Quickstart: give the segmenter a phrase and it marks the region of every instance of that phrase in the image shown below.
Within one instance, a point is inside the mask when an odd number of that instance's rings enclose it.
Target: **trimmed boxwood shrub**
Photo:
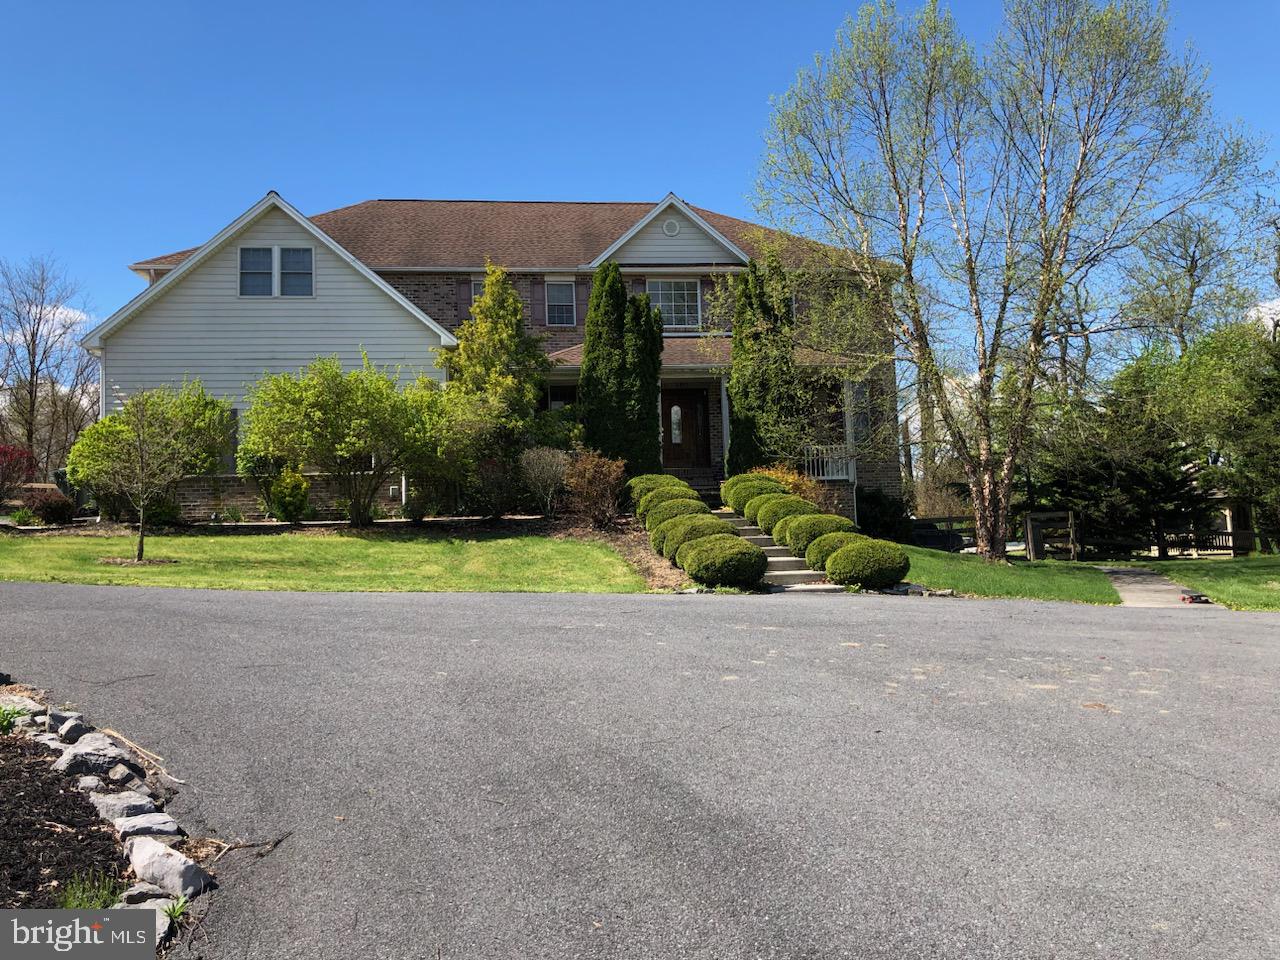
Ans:
[[[698,499],[697,495],[692,489],[682,486],[666,485],[657,488],[644,495],[635,507],[635,516],[643,521],[651,509],[661,503],[678,499]]]
[[[820,512],[820,507],[798,496],[788,496],[783,498],[772,500],[758,509],[756,524],[766,533],[770,533],[777,522],[784,516],[804,514],[815,514]]]
[[[820,514],[792,515],[787,526],[788,531],[786,543],[797,557],[805,557],[807,549],[814,540],[823,535],[836,532],[856,532],[857,528],[853,521],[839,514]]]
[[[834,553],[841,548],[860,539],[867,539],[863,534],[852,532],[835,532],[822,535],[811,542],[805,553],[806,564],[811,570],[820,571],[825,571],[827,559]]]
[[[676,554],[683,559],[683,568],[695,581],[708,586],[753,587],[759,583],[767,567],[767,556],[761,548],[744,540],[735,534],[719,534],[688,541]]]
[[[784,491],[767,491],[751,498],[743,509],[742,514],[750,523],[757,523],[759,510],[766,504],[775,499],[792,496]]]
[[[788,543],[789,529],[792,520],[798,518],[795,516],[783,516],[774,526],[773,530],[770,534],[777,545],[786,546]]]
[[[728,478],[720,484],[721,498],[726,501],[730,494],[739,486],[745,483],[757,483],[763,480],[780,484],[776,479],[755,473],[741,473]]]
[[[688,487],[686,482],[674,476],[663,474],[644,474],[631,478],[626,485],[630,505],[634,510],[644,495],[659,487],[674,485]]]
[[[655,549],[660,551],[667,559],[673,560],[679,548],[686,543],[707,536],[734,533],[733,525],[724,520],[703,514],[687,514],[669,520],[655,529],[651,537],[651,542],[661,533],[661,542],[655,545]]]
[[[728,493],[726,501],[734,512],[743,515],[747,503],[754,497],[764,493],[787,493],[786,489],[780,482],[765,477],[758,479],[753,478],[748,481],[743,481],[733,486]]]
[[[902,581],[906,576],[910,567],[909,558],[901,546],[888,541],[867,538],[858,540],[840,548],[828,557],[825,568],[828,579],[835,583],[845,585],[856,585],[869,589],[886,589]]]
[[[678,516],[697,513],[702,514],[710,513],[710,509],[702,500],[686,499],[677,499],[660,503],[646,513],[645,525],[647,530],[651,531],[666,521]]]

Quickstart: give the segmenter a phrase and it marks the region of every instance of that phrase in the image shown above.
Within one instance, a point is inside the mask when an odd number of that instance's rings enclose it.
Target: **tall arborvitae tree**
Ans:
[[[662,322],[659,312],[652,307],[647,295],[629,297],[617,263],[607,262],[596,271],[588,309],[577,405],[582,418],[585,444],[609,457],[624,459],[630,475],[660,470],[659,380],[662,345]]]
[[[629,474],[636,475],[661,471],[660,373],[663,344],[663,322],[659,311],[652,307],[648,294],[631,295],[627,300],[624,325],[625,370],[623,384],[625,396],[627,452],[624,456]]]
[[[618,265],[608,261],[599,267],[595,274],[587,313],[577,403],[584,429],[584,443],[610,457],[618,457],[625,445],[626,415],[622,393],[622,381],[626,364],[624,334],[627,293]]]

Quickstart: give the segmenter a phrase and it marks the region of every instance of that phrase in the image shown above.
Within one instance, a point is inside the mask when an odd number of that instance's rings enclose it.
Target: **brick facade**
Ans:
[[[245,520],[260,520],[266,517],[256,486],[250,481],[232,474],[184,478],[175,489],[175,497],[182,519],[188,522],[204,522],[216,518],[225,519],[228,508],[237,508]],[[346,518],[336,508],[338,493],[334,482],[326,475],[310,474],[310,502],[319,520],[338,520]],[[382,490],[376,502],[387,516],[397,516],[401,508],[398,477],[393,477]]]

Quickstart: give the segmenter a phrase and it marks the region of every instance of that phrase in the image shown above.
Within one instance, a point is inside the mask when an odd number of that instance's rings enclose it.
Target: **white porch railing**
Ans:
[[[855,459],[851,447],[846,444],[831,444],[827,445],[809,445],[804,448],[802,467],[805,474],[816,479],[851,481],[856,480],[856,470]]]

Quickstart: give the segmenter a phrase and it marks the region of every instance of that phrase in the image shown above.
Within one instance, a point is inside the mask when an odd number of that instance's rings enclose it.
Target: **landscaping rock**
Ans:
[[[188,857],[147,836],[133,837],[125,845],[132,869],[139,880],[155,884],[171,896],[182,896],[193,897],[214,886],[214,879],[210,874]]]
[[[69,719],[58,728],[58,734],[61,739],[68,743],[75,743],[84,735],[91,732],[92,728],[80,719],[74,717]]]
[[[26,710],[30,716],[44,712],[44,706],[31,698],[15,694],[0,695],[0,707],[6,707]]]
[[[132,788],[130,781],[139,779],[144,775],[141,768],[135,769],[125,763],[120,763],[111,767],[106,773],[107,779],[120,785]]]
[[[85,775],[80,777],[77,783],[77,788],[83,791],[100,791],[104,784],[100,777],[92,775]]]
[[[66,747],[62,757],[54,765],[54,770],[70,774],[99,774],[114,772],[115,768],[122,766],[133,775],[144,775],[144,770],[139,760],[102,733],[95,732],[83,735],[76,743]]]
[[[30,739],[53,750],[63,750],[67,747],[63,742],[56,734],[44,732],[30,734]],[[62,761],[60,760],[55,762],[55,770],[56,768],[56,763]]]
[[[42,708],[32,717],[42,725],[46,725],[50,731],[57,731],[70,720],[82,720],[82,714],[78,712],[72,712],[64,711],[53,708]]]
[[[162,898],[169,898],[168,894],[160,887],[152,883],[140,882],[128,888],[121,897],[121,902],[127,904],[135,904]]]
[[[178,823],[169,814],[158,812],[151,812],[137,815],[125,816],[113,820],[113,824],[123,842],[137,836],[147,835],[168,836],[176,837],[186,835]]]
[[[154,909],[156,920],[156,944],[158,945],[168,936],[172,922],[164,910],[176,902],[172,897],[163,899],[155,899],[137,903],[121,902],[114,905],[111,909]]]
[[[119,793],[107,793],[93,792],[88,796],[102,818],[114,821],[118,819],[135,817],[145,814],[155,813],[156,809],[154,802],[149,798],[135,791],[126,791]]]

